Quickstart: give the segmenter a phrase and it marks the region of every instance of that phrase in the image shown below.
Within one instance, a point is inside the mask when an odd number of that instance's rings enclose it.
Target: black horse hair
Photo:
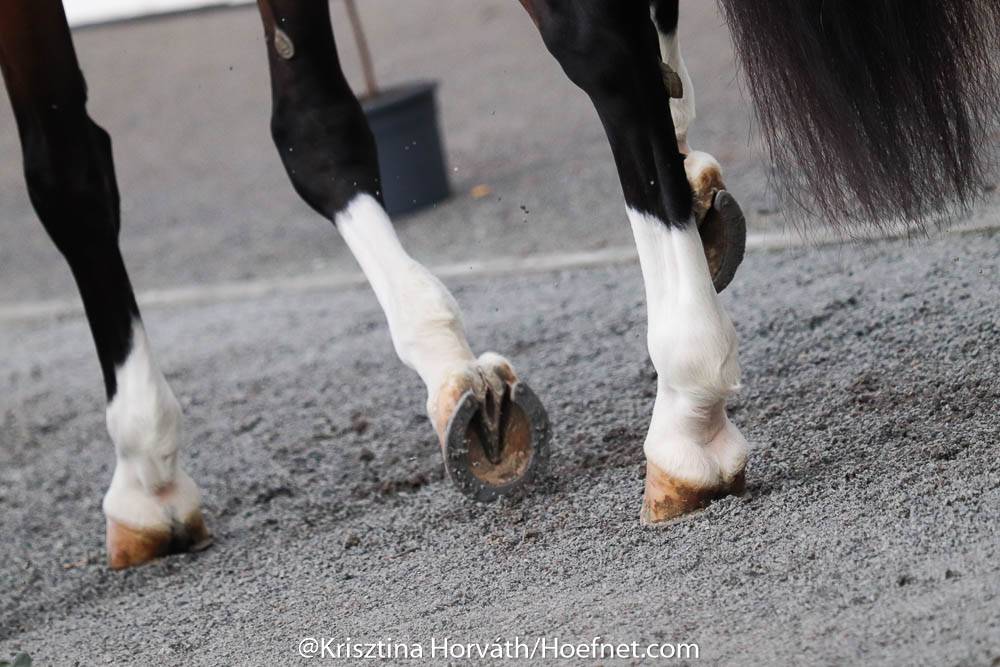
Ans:
[[[967,211],[991,187],[996,165],[997,129],[1000,93],[1000,0],[718,0],[723,16],[729,26],[759,127],[770,153],[779,190],[806,212],[805,219],[820,219],[836,225],[873,225],[881,229],[900,224],[923,231],[929,223],[942,224]]]

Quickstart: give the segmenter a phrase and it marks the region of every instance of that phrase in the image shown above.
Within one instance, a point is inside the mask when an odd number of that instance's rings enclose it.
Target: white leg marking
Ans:
[[[668,35],[659,32],[660,47],[662,59],[680,76],[683,87],[683,97],[679,99],[670,99],[671,112],[678,142],[679,150],[685,154],[690,152],[687,140],[688,132],[696,117],[695,97],[693,84],[680,51],[679,38],[676,31]]]
[[[653,216],[629,209],[628,214],[636,242],[646,289],[649,354],[658,374],[658,389],[652,418],[644,449],[647,459],[669,475],[698,487],[716,487],[730,480],[744,467],[748,444],[725,414],[725,399],[738,388],[740,375],[735,331],[714,290],[700,237],[693,220],[682,228],[670,227]]]
[[[117,390],[106,412],[107,427],[116,450],[116,465],[111,484],[103,503],[105,514],[116,521],[135,528],[152,528],[168,526],[175,521],[183,521],[200,508],[200,493],[191,478],[178,466],[177,458],[181,420],[181,409],[174,395],[155,362],[142,323],[137,319],[133,325],[131,350],[126,360],[116,371]]]
[[[466,374],[479,393],[486,390],[483,382],[500,383],[493,372],[481,373],[475,369],[481,367],[485,369],[503,360],[495,355],[483,355],[477,367],[477,360],[467,342],[460,309],[447,288],[421,264],[408,255],[399,240],[389,218],[380,204],[371,195],[359,194],[335,218],[336,225],[368,279],[386,316],[395,349],[400,359],[419,374],[428,389],[428,409],[433,412],[437,393],[449,379]]]
[[[721,166],[712,155],[699,151],[689,151],[686,156],[684,164],[687,178],[692,190],[693,198],[694,212],[699,224],[705,217],[712,206],[716,193],[724,188]]]

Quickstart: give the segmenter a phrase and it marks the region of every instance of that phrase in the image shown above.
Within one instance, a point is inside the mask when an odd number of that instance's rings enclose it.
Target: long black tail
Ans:
[[[997,146],[996,124],[1000,106],[1000,0],[718,0],[731,32],[759,122],[784,190],[815,217],[834,223],[870,223],[881,227],[901,223],[921,225],[951,219],[982,195],[992,176]]]

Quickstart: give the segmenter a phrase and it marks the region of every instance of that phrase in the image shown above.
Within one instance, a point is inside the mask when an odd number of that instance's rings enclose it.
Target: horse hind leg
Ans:
[[[616,162],[644,278],[648,317],[647,341],[650,358],[657,371],[657,394],[644,446],[647,465],[646,487],[640,516],[643,523],[657,524],[706,506],[713,498],[742,491],[748,444],[726,415],[725,400],[738,387],[740,374],[735,330],[717,295],[692,210],[692,195],[670,113],[668,95],[657,60],[657,36],[643,5],[592,0],[565,3],[554,0],[526,0],[547,46],[571,80],[589,95],[607,133]],[[663,111],[650,113],[650,104]]]
[[[296,192],[319,214],[332,220],[363,270],[385,314],[397,356],[420,376],[427,390],[427,412],[442,447],[447,471],[462,492],[483,501],[516,491],[536,474],[547,457],[548,426],[543,408],[506,359],[495,352],[475,356],[467,341],[460,308],[445,286],[404,249],[382,205],[376,147],[367,121],[340,68],[327,2],[304,3],[297,0],[260,0],[272,85],[272,137]]]
[[[679,30],[679,0],[651,0],[651,15],[657,31],[661,57],[665,65],[665,82],[671,94],[670,109],[679,151],[686,156],[684,166],[693,196],[693,208],[709,265],[717,291],[722,291],[732,280],[744,254],[746,230],[744,217],[736,201],[726,189],[720,164],[713,156],[705,152],[692,150],[689,144],[689,131],[697,116],[694,86],[681,52]]]
[[[680,152],[684,154],[691,153],[687,142],[688,132],[696,117],[696,107],[694,87],[680,50],[679,30],[679,0],[651,0],[651,15],[657,30],[661,57],[664,64],[665,82],[670,93],[670,110]]]
[[[107,526],[108,561],[113,569],[137,565],[164,554],[204,546],[209,538],[201,514],[198,488],[177,462],[181,410],[153,357],[118,246],[119,204],[109,137],[87,114],[85,84],[78,65],[61,3],[57,0],[11,0],[0,5],[0,62],[19,131],[30,199],[49,235],[66,259],[79,288],[98,353],[108,398],[107,426],[116,451],[115,471],[103,503]]]

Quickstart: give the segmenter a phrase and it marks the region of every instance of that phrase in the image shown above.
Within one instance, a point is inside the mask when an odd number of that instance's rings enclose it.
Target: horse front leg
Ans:
[[[669,95],[663,80],[657,35],[647,8],[640,3],[618,3],[611,0],[522,0],[537,24],[547,47],[573,82],[589,95],[605,128],[615,158],[645,282],[648,317],[647,339],[650,358],[658,373],[656,400],[644,447],[648,470],[640,519],[653,525],[705,506],[713,498],[742,491],[748,443],[726,416],[725,400],[738,387],[740,374],[735,330],[719,301],[693,209],[692,193],[669,108]]]
[[[205,546],[209,538],[201,514],[199,490],[177,461],[182,411],[153,356],[118,246],[119,202],[109,137],[86,113],[86,87],[79,68],[61,4],[58,0],[11,0],[0,5],[0,62],[20,134],[29,197],[49,235],[66,259],[77,283],[97,349],[107,395],[107,426],[116,451],[115,471],[102,505],[106,516],[108,561],[112,569],[137,565],[164,554]]]
[[[447,471],[463,492],[483,501],[514,491],[535,474],[547,456],[548,426],[543,408],[506,359],[495,353],[476,355],[468,344],[459,306],[444,285],[404,249],[383,206],[375,142],[363,112],[345,78],[339,63],[326,0],[258,0],[268,51],[272,88],[272,136],[294,188],[314,210],[333,221],[367,277],[387,319],[392,340],[399,358],[419,375],[427,390],[427,411],[444,453]]]

